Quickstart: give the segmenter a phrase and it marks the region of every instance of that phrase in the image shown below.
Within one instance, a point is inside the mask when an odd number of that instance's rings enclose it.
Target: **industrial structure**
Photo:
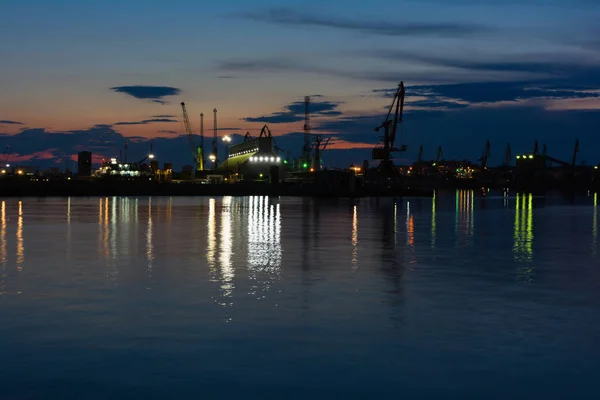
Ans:
[[[382,144],[375,147],[372,151],[372,160],[380,160],[379,171],[387,175],[397,176],[398,172],[392,161],[392,153],[397,152],[405,152],[407,148],[406,144],[401,144],[400,147],[395,147],[395,142],[398,126],[402,123],[405,94],[404,82],[400,82],[387,115],[383,123],[376,127],[374,131],[378,132],[382,127],[384,130],[384,134],[381,140]]]
[[[234,177],[233,180],[249,180],[256,181],[279,180],[280,170],[283,164],[281,157],[274,151],[273,138],[270,130],[267,125],[264,125],[258,137],[253,138],[247,132],[242,143],[230,145],[227,157],[223,163],[219,165],[218,170],[225,172]]]
[[[88,177],[92,175],[92,153],[88,151],[82,151],[78,153],[78,176],[84,177]]]
[[[394,165],[395,154],[408,151],[402,136],[403,111],[406,92],[404,82],[399,82],[385,119],[374,130],[383,134],[371,153],[371,159],[363,161],[361,166],[354,163],[346,168],[328,168],[323,162],[323,156],[333,138],[323,134],[314,134],[311,125],[311,96],[304,96],[304,117],[302,141],[294,148],[285,150],[278,146],[268,126],[264,125],[254,137],[247,132],[241,143],[235,143],[231,136],[218,136],[217,108],[213,108],[213,131],[211,147],[207,150],[204,141],[204,113],[200,113],[199,144],[194,136],[185,102],[180,102],[183,126],[189,149],[184,149],[188,155],[183,159],[186,166],[180,171],[174,172],[172,162],[164,162],[162,170],[154,157],[151,144],[149,153],[139,161],[128,162],[128,141],[118,152],[118,156],[103,161],[97,170],[92,170],[92,152],[82,151],[77,154],[78,172],[76,182],[101,181],[111,185],[120,180],[143,182],[147,184],[173,183],[201,191],[200,185],[240,183],[237,187],[264,190],[265,184],[279,185],[292,193],[303,193],[314,189],[320,193],[369,193],[378,194],[403,191],[408,187],[427,190],[444,187],[493,187],[526,190],[534,188],[600,188],[600,165],[587,166],[577,160],[579,140],[575,141],[571,159],[566,162],[550,155],[545,144],[540,147],[535,140],[533,150],[513,156],[513,150],[510,143],[506,144],[499,167],[490,166],[492,146],[489,139],[485,141],[482,152],[473,157],[474,161],[445,159],[441,145],[432,160],[424,157],[426,147],[422,143],[414,153],[416,161],[407,165]],[[10,149],[7,145],[0,159],[0,176],[3,182],[11,180],[25,180],[38,181],[40,177],[53,180],[70,179],[69,165],[63,173],[56,165],[42,172],[33,167],[9,165]],[[373,168],[368,167],[371,160],[380,161]],[[225,145],[225,150],[219,155],[219,144]],[[232,193],[236,190],[230,186],[224,190]],[[292,151],[297,155],[290,159]]]

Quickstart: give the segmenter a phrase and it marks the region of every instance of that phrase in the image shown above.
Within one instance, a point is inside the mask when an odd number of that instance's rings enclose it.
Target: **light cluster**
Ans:
[[[268,157],[269,156],[253,156],[248,159],[252,162],[273,162],[271,163],[277,162],[277,163],[281,162],[281,161],[280,157],[276,157],[272,156]]]
[[[258,151],[260,149],[256,148],[253,148],[253,149],[241,151],[236,152],[232,153],[229,154],[229,158],[233,157],[250,153],[254,153]]]

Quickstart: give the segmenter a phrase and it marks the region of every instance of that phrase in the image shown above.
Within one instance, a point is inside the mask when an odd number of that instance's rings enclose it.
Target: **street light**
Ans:
[[[148,158],[150,159],[154,159],[155,155],[154,157],[154,154],[149,154]]]
[[[212,163],[213,161],[213,169],[215,166],[214,164],[216,160],[216,156],[214,154],[210,154],[212,155],[209,155],[209,159]]]
[[[229,136],[225,136],[222,138],[225,143],[226,143],[226,158],[229,158],[229,144],[231,141],[231,137]]]

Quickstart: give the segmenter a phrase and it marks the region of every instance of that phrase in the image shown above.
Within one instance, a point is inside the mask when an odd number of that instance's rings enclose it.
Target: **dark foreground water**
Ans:
[[[261,197],[239,198],[188,198],[0,199],[0,398],[385,398],[600,398],[600,269],[597,194],[579,199],[576,204],[530,196],[482,197],[469,190],[430,199],[337,201]]]

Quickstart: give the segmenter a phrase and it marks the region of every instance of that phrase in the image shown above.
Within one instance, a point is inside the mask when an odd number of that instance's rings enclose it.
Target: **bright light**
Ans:
[[[314,168],[310,168],[310,172],[314,172]]]
[[[259,173],[259,177],[262,178],[263,176],[262,172],[260,175]]]
[[[153,154],[149,154],[148,158],[151,159],[155,158],[154,157],[154,155]]]
[[[6,170],[3,169],[2,171],[1,169],[1,173],[4,174],[6,173]]]
[[[519,159],[522,157],[519,155],[517,155],[516,158]]]
[[[23,172],[22,170],[18,170],[17,172],[20,176],[21,174],[22,176]]]
[[[249,161],[253,162],[251,161],[254,161],[254,157],[251,157],[250,156]]]
[[[6,164],[6,167],[9,168],[10,166],[10,164]]]
[[[223,141],[226,142],[231,142],[231,137],[227,136],[225,136],[224,138],[223,136]]]
[[[276,160],[276,162],[280,162],[281,161],[280,157],[277,157]]]
[[[264,161],[264,157],[260,156],[259,159],[259,161],[262,161],[260,162]]]
[[[533,155],[529,155],[529,158],[532,159],[535,157]]]
[[[594,166],[594,169],[598,169],[599,167],[598,166]]]
[[[212,153],[209,157],[210,160],[214,162],[216,160],[216,156],[213,154]]]
[[[115,158],[111,158],[111,164],[117,164],[117,159]]]

